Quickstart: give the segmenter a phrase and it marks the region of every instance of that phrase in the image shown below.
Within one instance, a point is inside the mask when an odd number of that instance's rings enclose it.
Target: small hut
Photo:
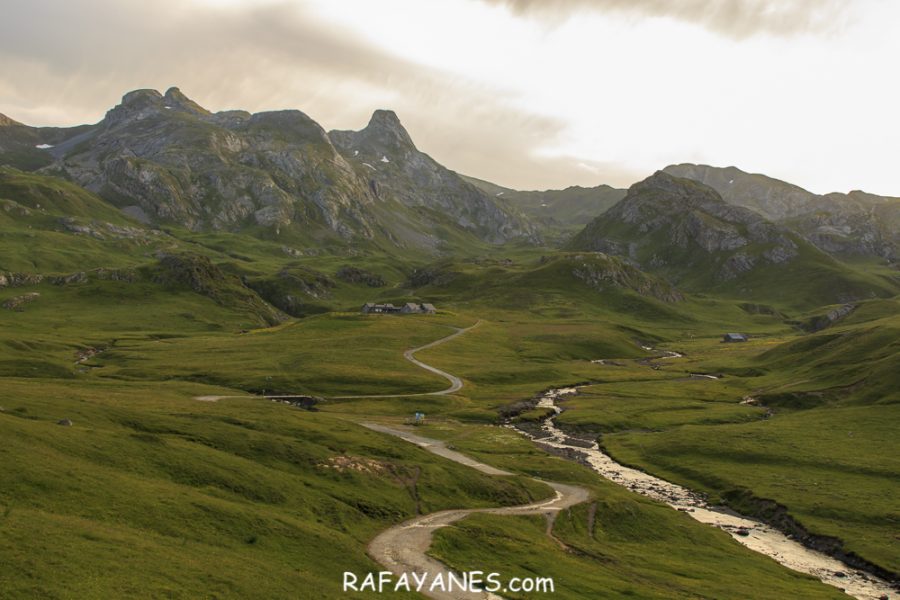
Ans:
[[[740,333],[726,333],[723,338],[723,343],[747,342],[748,338],[746,334]]]

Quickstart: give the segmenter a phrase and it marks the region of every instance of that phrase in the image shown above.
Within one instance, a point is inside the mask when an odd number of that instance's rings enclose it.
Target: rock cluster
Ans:
[[[22,305],[35,301],[40,297],[40,293],[32,292],[11,298],[2,303],[2,307],[9,310],[21,310]]]

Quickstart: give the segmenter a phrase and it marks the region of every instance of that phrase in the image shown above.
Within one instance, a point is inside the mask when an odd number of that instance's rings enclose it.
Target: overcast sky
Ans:
[[[860,190],[900,196],[900,35],[900,2],[885,0],[160,0],[4,0],[0,29],[0,113],[31,125],[72,125],[97,121],[130,89],[175,87],[211,110],[241,108],[253,111],[300,108],[328,129],[360,129],[377,107],[395,109],[419,148],[454,170],[520,189],[609,184],[625,187],[670,163],[696,162],[766,173],[818,192]]]

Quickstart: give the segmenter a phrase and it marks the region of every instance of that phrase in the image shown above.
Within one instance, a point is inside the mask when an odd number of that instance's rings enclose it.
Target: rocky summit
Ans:
[[[535,227],[508,205],[484,192],[417,149],[409,135],[393,111],[378,110],[373,115],[367,126],[359,131],[330,131],[329,137],[345,159],[354,166],[359,176],[368,180],[370,189],[377,198],[387,197],[396,199],[406,206],[435,210],[450,217],[459,228],[475,232],[483,239],[496,243],[518,238],[537,242],[539,237]]]
[[[658,171],[652,176],[632,186],[625,198],[587,226],[572,243],[576,249],[607,251],[623,255],[651,267],[673,266],[673,253],[693,255],[686,265],[691,266],[713,254],[727,254],[717,275],[721,279],[731,278],[753,267],[760,258],[771,263],[787,262],[797,256],[797,245],[788,231],[773,224],[750,210],[726,204],[712,188]],[[747,252],[754,246],[762,250],[752,256]]]
[[[827,273],[834,285],[822,288],[821,281],[815,285],[816,294],[825,294],[836,302],[883,292],[878,284],[858,282],[854,273],[783,225],[774,223],[748,208],[727,203],[716,190],[699,182],[660,171],[630,188],[625,198],[587,225],[569,244],[570,249],[604,252],[625,257],[642,268],[665,276],[674,283],[687,289],[720,289],[728,287],[750,297],[756,293],[751,282],[760,280],[760,273],[766,273],[767,285],[778,285],[782,291],[800,295],[810,292],[805,283],[788,275],[795,272],[807,275]]]
[[[666,167],[665,172],[700,182],[716,190],[726,202],[753,210],[771,220],[789,227],[820,249],[836,256],[869,256],[896,262],[900,257],[900,198],[879,196],[859,191],[818,195],[792,184],[759,174],[749,174],[735,167],[719,168],[705,165],[679,164]]]

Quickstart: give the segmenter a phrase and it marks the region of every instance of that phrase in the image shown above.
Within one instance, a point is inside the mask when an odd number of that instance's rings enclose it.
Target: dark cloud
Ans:
[[[665,17],[701,25],[712,31],[735,38],[743,38],[762,33],[784,36],[808,33],[825,33],[840,29],[848,16],[848,3],[844,0],[481,0],[488,3],[506,6],[518,13],[553,18],[566,18],[578,12],[588,10],[614,12],[636,16]]]

